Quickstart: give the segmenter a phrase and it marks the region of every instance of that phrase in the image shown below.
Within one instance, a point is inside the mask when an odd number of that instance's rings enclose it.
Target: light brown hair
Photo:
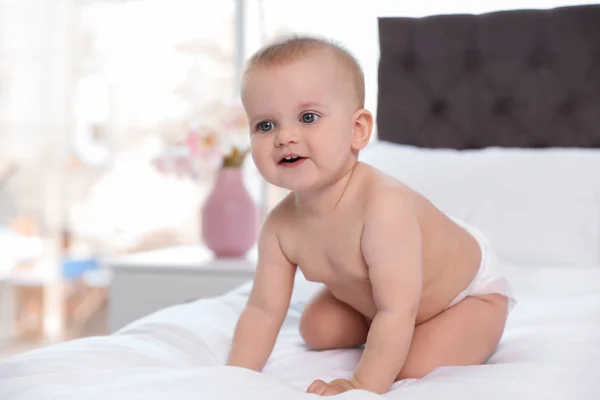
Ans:
[[[353,55],[341,46],[328,39],[303,35],[293,35],[291,36],[282,37],[255,52],[246,63],[244,75],[249,71],[258,67],[282,64],[295,61],[316,51],[325,51],[330,52],[345,70],[349,72],[353,83],[359,107],[364,109],[365,95],[365,87],[364,74],[360,65]]]

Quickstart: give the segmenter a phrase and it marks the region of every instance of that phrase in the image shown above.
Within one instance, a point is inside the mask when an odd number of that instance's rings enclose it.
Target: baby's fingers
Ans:
[[[320,380],[316,380],[307,388],[307,393],[311,393],[319,395],[324,395],[327,390],[329,385],[327,385],[324,381]]]
[[[335,386],[329,385],[328,386],[322,396],[331,396],[339,394],[345,391],[340,388]]]

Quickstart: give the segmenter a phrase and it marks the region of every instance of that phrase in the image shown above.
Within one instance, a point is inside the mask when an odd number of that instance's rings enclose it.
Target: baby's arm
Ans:
[[[277,224],[276,217],[272,214],[267,219],[260,234],[258,246],[258,263],[253,285],[247,304],[240,316],[235,331],[227,365],[243,367],[261,372],[269,357],[288,309],[292,292],[296,267],[290,263],[282,251],[277,235]]]
[[[411,343],[421,292],[421,236],[416,214],[410,202],[394,191],[390,190],[386,193],[381,193],[378,198],[371,203],[367,213],[361,244],[364,257],[369,269],[369,275],[378,311],[372,322],[363,355],[355,372],[354,379],[365,389],[378,393],[388,392],[404,364]]]

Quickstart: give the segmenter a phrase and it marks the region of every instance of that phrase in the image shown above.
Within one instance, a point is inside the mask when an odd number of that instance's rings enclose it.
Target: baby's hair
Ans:
[[[353,55],[341,45],[331,40],[314,36],[302,35],[290,35],[281,37],[255,52],[246,63],[244,75],[249,71],[257,67],[282,64],[294,61],[315,51],[330,51],[341,65],[350,72],[355,89],[358,103],[360,108],[364,108],[365,96],[365,90],[364,73],[359,63]]]

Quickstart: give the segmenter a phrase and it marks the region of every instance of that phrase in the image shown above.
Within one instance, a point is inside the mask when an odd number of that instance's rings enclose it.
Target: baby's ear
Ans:
[[[363,149],[369,142],[371,135],[372,131],[373,119],[372,114],[368,110],[364,109],[360,109],[355,112],[353,119],[353,128],[352,145],[352,149],[357,151]]]

